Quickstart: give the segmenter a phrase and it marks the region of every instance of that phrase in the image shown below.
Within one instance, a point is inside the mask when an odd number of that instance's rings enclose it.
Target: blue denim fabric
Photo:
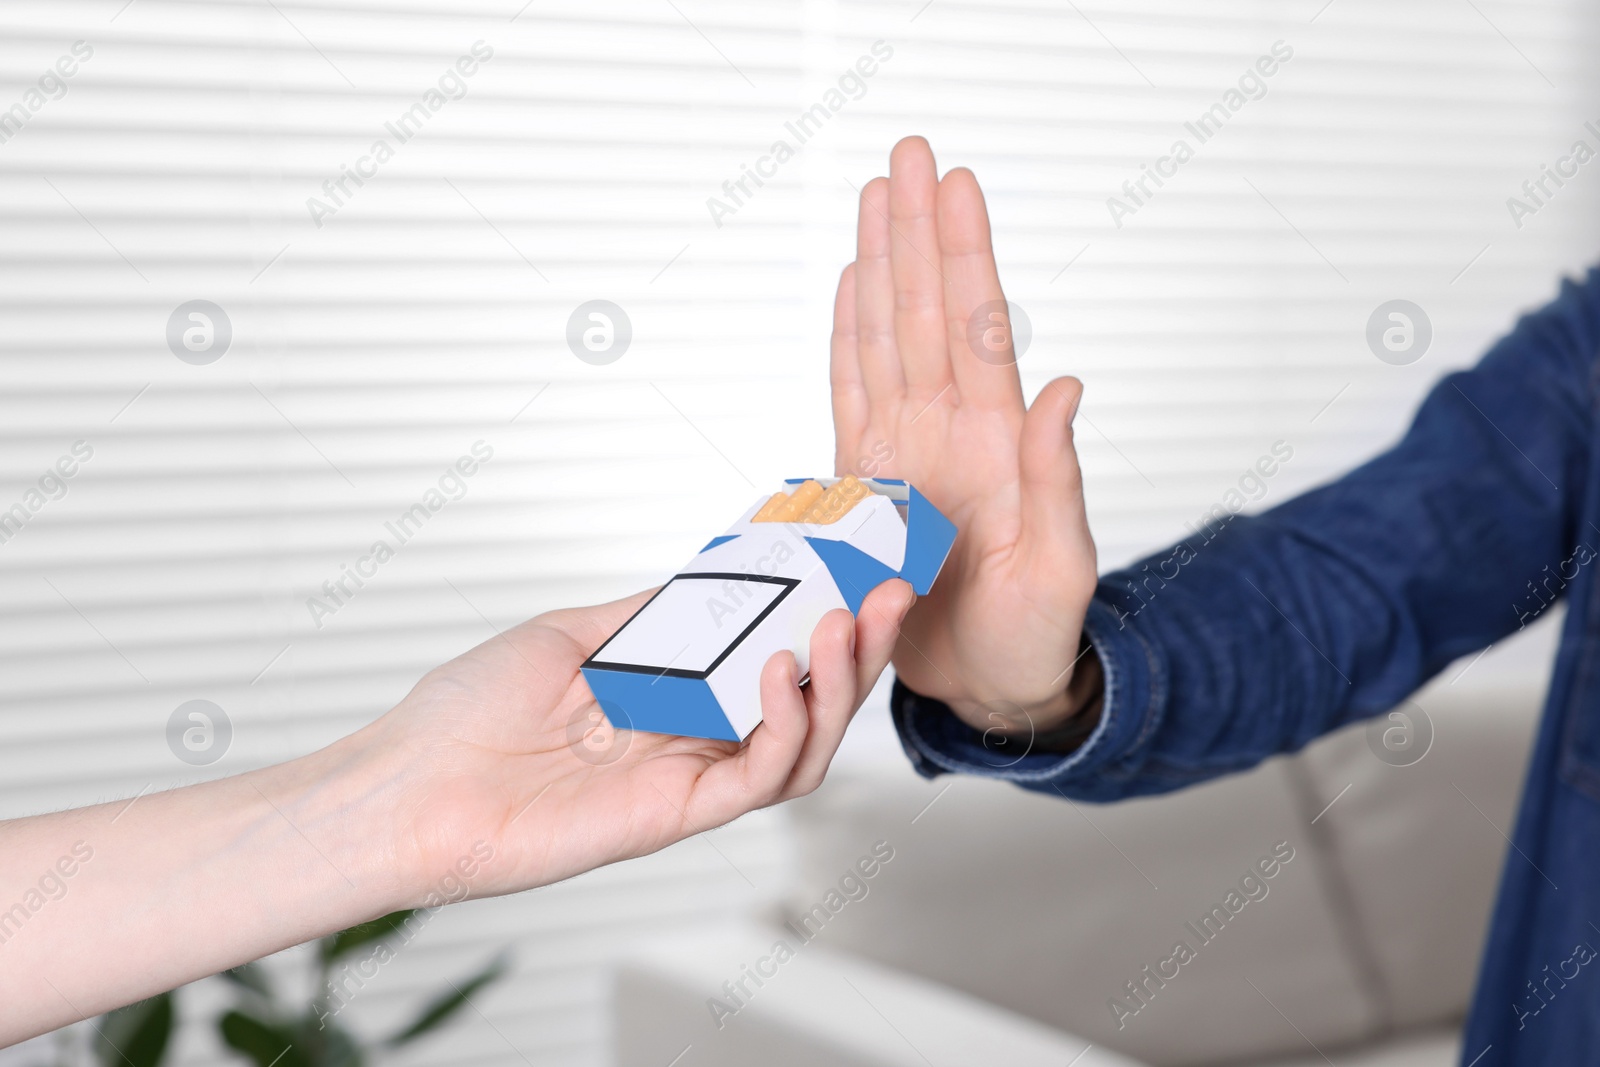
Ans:
[[[1463,1064],[1568,1064],[1600,1060],[1600,813],[1600,605],[1594,581],[1600,538],[1596,403],[1600,318],[1600,267],[1579,283],[1565,282],[1556,301],[1524,318],[1474,369],[1442,378],[1397,446],[1335,482],[1254,517],[1236,517],[1102,580],[1085,625],[1106,672],[1104,718],[1086,743],[1070,755],[998,751],[943,707],[896,684],[892,707],[903,744],[921,774],[960,772],[1009,779],[1028,789],[1096,802],[1163,792],[1251,766],[1345,724],[1389,710],[1452,661],[1516,631],[1539,605],[1529,585],[1567,574],[1568,614],[1465,1033]]]

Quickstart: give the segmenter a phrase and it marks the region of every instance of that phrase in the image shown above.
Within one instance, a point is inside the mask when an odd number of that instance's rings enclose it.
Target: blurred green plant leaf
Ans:
[[[216,1024],[224,1043],[259,1067],[363,1067],[374,1048],[338,1023],[333,1004],[322,994],[308,1005],[279,1006],[267,972],[257,964],[247,964],[219,975],[248,994]],[[427,1004],[411,1024],[381,1045],[396,1048],[445,1025],[470,1003],[470,998],[505,974],[510,965],[509,953],[501,953],[475,974],[455,984]],[[416,910],[396,912],[319,940],[317,950],[324,980],[334,962],[368,945],[381,944],[400,934]]]
[[[229,1011],[219,1021],[218,1028],[223,1041],[230,1047],[247,1057],[259,1067],[316,1067],[312,1060],[294,1041],[295,1035],[286,1027],[263,1022],[237,1011]]]
[[[96,1027],[94,1054],[99,1063],[122,1067],[155,1067],[163,1061],[174,1025],[174,1005],[172,993],[168,992],[112,1012],[102,1017]]]
[[[220,973],[220,977],[269,1001],[273,999],[274,993],[270,980],[264,968],[254,961]]]
[[[308,1061],[316,1067],[363,1067],[366,1054],[353,1034],[331,1019],[320,1020],[312,1013],[307,1013],[301,1028],[302,1038],[301,1046],[308,1050]]]
[[[416,913],[415,909],[395,912],[324,938],[319,943],[322,963],[326,965],[363,946],[385,940],[395,935],[406,922]]]
[[[503,952],[476,974],[462,983],[452,983],[451,989],[440,995],[427,1006],[412,1024],[388,1040],[388,1046],[397,1047],[406,1044],[446,1023],[463,1007],[476,992],[502,977],[509,968],[510,962],[509,953]]]

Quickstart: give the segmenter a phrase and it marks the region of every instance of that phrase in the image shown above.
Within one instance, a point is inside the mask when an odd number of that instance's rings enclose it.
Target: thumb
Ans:
[[[1083,384],[1074,377],[1061,377],[1046,384],[1025,415],[1019,447],[1022,531],[1019,540],[1025,558],[1060,560],[1065,551],[1070,573],[1083,571],[1093,577],[1095,553],[1086,518],[1081,471],[1074,445],[1073,423],[1083,394]]]

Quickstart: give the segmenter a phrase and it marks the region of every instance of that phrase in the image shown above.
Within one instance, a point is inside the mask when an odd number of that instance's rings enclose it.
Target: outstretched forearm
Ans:
[[[0,823],[0,1004],[0,1046],[183,984],[408,905],[410,891],[381,815],[398,787],[359,734],[309,756],[244,775],[107,804]]]
[[[553,612],[513,628],[427,674],[397,707],[348,738],[298,760],[236,777],[111,804],[0,823],[0,1044],[10,1043],[401,909],[521,891],[656,850],[766,805],[806,794],[818,785],[855,711],[887,663],[913,593],[897,578],[868,593],[859,621],[841,608],[826,614],[812,633],[807,686],[791,651],[771,656],[761,674],[761,722],[743,743],[591,727],[575,739],[573,723],[605,723],[579,669],[582,662],[648,599],[649,593],[595,607]]]

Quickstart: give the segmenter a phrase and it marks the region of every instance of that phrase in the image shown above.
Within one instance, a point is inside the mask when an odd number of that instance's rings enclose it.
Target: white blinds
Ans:
[[[1261,501],[1272,504],[1385,445],[1428,382],[1474,354],[1596,246],[1595,174],[1586,166],[1517,229],[1504,202],[1589,132],[1593,16],[1573,0],[1506,3],[1045,3],[609,0],[584,5],[348,0],[344,3],[9,0],[0,14],[0,108],[25,108],[0,130],[0,509],[23,503],[27,521],[0,548],[0,815],[118,796],[286,758],[342,734],[387,708],[426,667],[538,610],[619,595],[657,581],[772,480],[829,465],[824,341],[833,279],[850,251],[854,188],[881,170],[895,137],[924,132],[946,165],[972,165],[988,189],[1008,293],[1033,320],[1027,384],[1072,371],[1089,383],[1079,439],[1105,564],[1175,537],[1280,439],[1295,450]],[[784,851],[780,818],[760,817],[718,835],[737,870],[704,843],[524,898],[472,905],[442,917],[356,1012],[395,1013],[419,989],[509,939],[520,945],[520,970],[419,1062],[597,1063],[605,1045],[599,962],[608,948],[667,922],[715,914],[775,889]],[[480,441],[494,456],[332,615],[307,606]],[[880,40],[892,53],[719,227],[706,203],[757,163]],[[229,754],[206,768],[180,764],[166,746],[168,715],[192,698],[216,702],[233,722]],[[1416,302],[1433,323],[1430,351],[1409,367],[1380,363],[1364,340],[1368,314],[1393,298]],[[567,349],[568,315],[590,299],[619,304],[633,325],[623,358],[595,366]],[[168,350],[168,317],[197,299],[220,306],[233,334],[223,358],[195,365]],[[1280,40],[1293,53],[1205,144],[1184,130]],[[1195,154],[1117,228],[1105,202],[1187,136]],[[27,494],[79,440],[93,453],[63,485]],[[77,60],[71,77],[48,78],[62,56]]]

